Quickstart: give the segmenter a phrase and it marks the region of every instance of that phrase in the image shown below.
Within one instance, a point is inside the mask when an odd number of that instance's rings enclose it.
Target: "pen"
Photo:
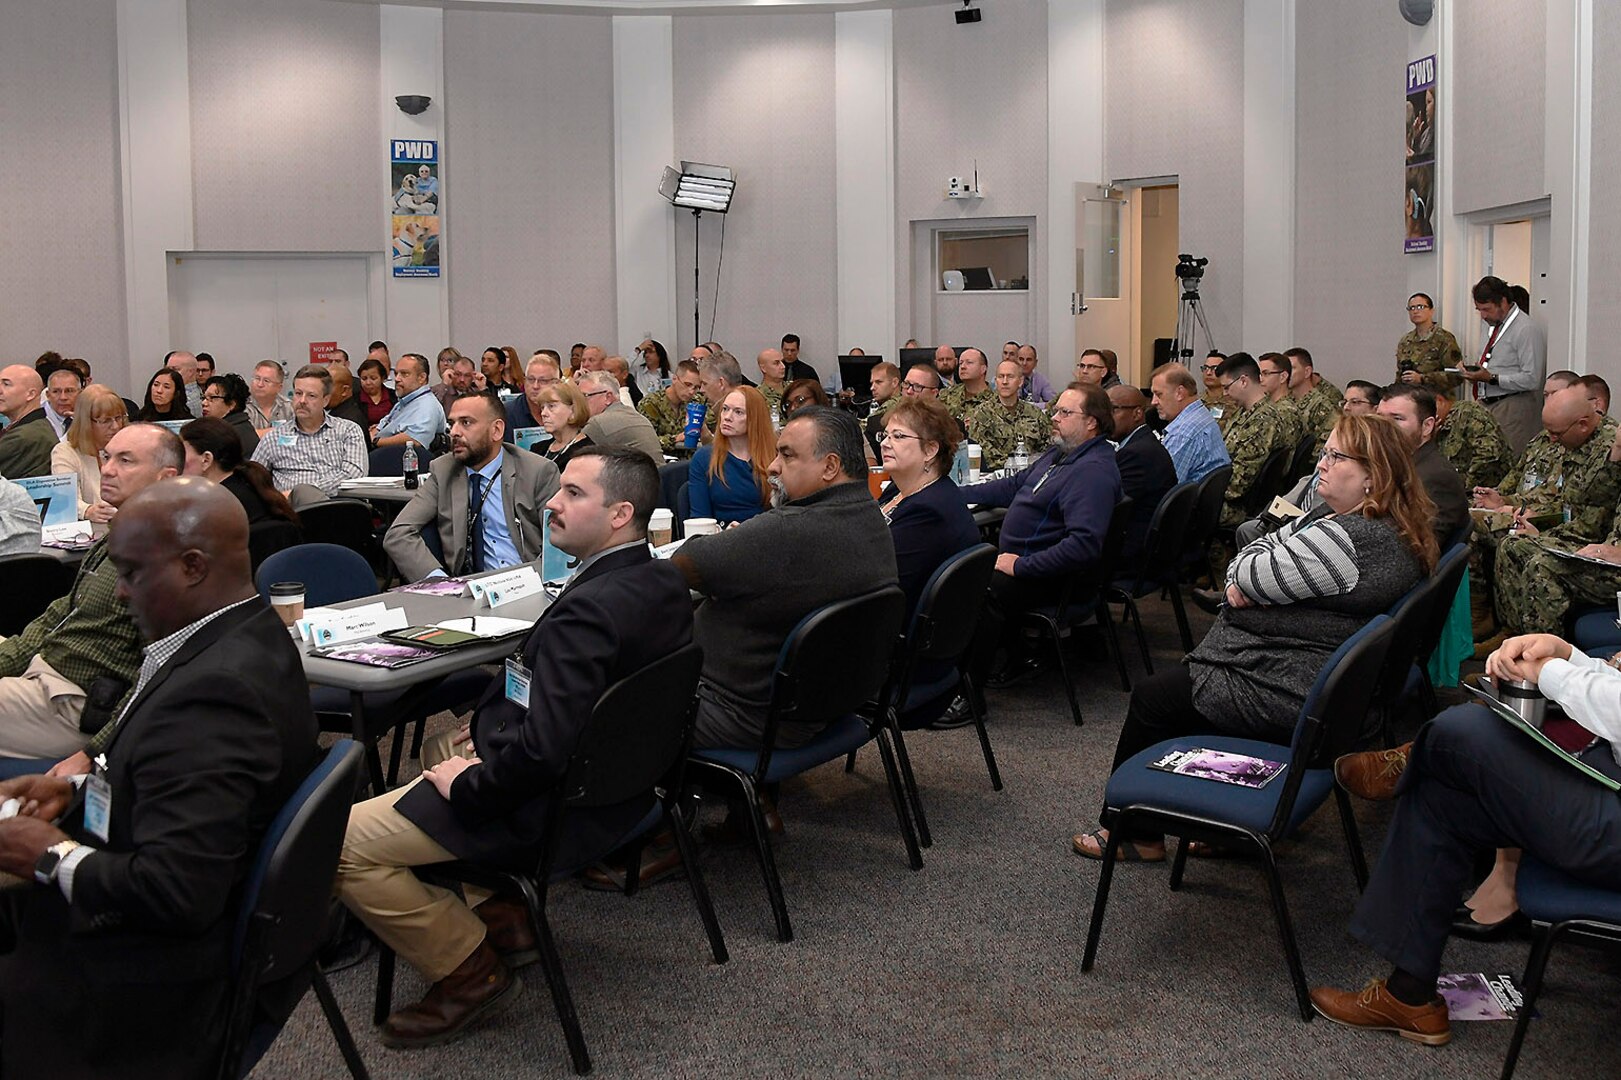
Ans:
[[[472,616],[470,623],[470,632],[476,632],[476,616]]]

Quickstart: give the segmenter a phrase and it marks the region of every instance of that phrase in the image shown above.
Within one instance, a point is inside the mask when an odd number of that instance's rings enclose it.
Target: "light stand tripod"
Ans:
[[[700,258],[699,245],[699,226],[702,210],[695,208],[692,211],[694,219],[694,333],[693,344],[695,348],[703,342],[700,336],[700,323],[701,299],[699,262]]]
[[[1181,293],[1173,358],[1181,361],[1189,370],[1193,369],[1192,358],[1194,354],[1195,330],[1202,330],[1209,348],[1216,348],[1202,305],[1195,281]]]

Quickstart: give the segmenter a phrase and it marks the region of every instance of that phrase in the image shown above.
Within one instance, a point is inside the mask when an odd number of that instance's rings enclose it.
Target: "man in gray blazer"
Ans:
[[[576,382],[586,399],[592,415],[583,431],[594,445],[627,447],[645,452],[655,465],[663,465],[664,457],[656,430],[647,418],[619,399],[619,382],[610,372],[592,371],[576,375]]]
[[[504,409],[495,392],[485,390],[452,400],[449,419],[451,452],[435,459],[425,474],[417,494],[399,514],[385,535],[384,548],[406,581],[418,581],[435,572],[461,574],[495,569],[535,560],[542,553],[542,508],[559,487],[558,469],[545,458],[503,443],[505,431]],[[442,558],[432,551],[422,532],[428,525],[434,528]],[[469,507],[470,487],[475,492]]]
[[[1472,362],[1466,357],[1461,376],[1468,381],[1468,395],[1486,406],[1498,420],[1515,455],[1520,454],[1541,429],[1542,387],[1545,375],[1546,345],[1541,329],[1516,304],[1509,287],[1501,278],[1486,276],[1473,286],[1472,295],[1476,309],[1486,325],[1488,338],[1480,358]]]

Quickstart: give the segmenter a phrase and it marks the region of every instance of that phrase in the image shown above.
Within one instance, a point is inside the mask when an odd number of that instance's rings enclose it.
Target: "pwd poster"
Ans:
[[[1432,55],[1407,64],[1405,85],[1405,170],[1404,253],[1431,252],[1435,247],[1434,222],[1436,119],[1436,56]]]
[[[438,278],[441,274],[440,257],[440,208],[443,195],[438,169],[436,140],[391,140],[391,259],[394,277]]]

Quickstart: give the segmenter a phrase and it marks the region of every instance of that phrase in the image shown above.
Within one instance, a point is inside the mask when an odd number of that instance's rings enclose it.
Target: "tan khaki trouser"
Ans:
[[[454,892],[422,881],[408,868],[452,860],[456,858],[393,807],[411,784],[352,807],[338,868],[336,888],[339,899],[393,950],[419,970],[431,983],[445,978],[473,953],[487,934],[484,923]],[[453,755],[450,733],[426,740],[421,754],[424,770]],[[469,901],[476,905],[489,895],[469,889]]]
[[[60,760],[82,749],[90,738],[78,729],[86,697],[85,691],[62,675],[36,654],[22,676],[0,678],[0,757]]]

